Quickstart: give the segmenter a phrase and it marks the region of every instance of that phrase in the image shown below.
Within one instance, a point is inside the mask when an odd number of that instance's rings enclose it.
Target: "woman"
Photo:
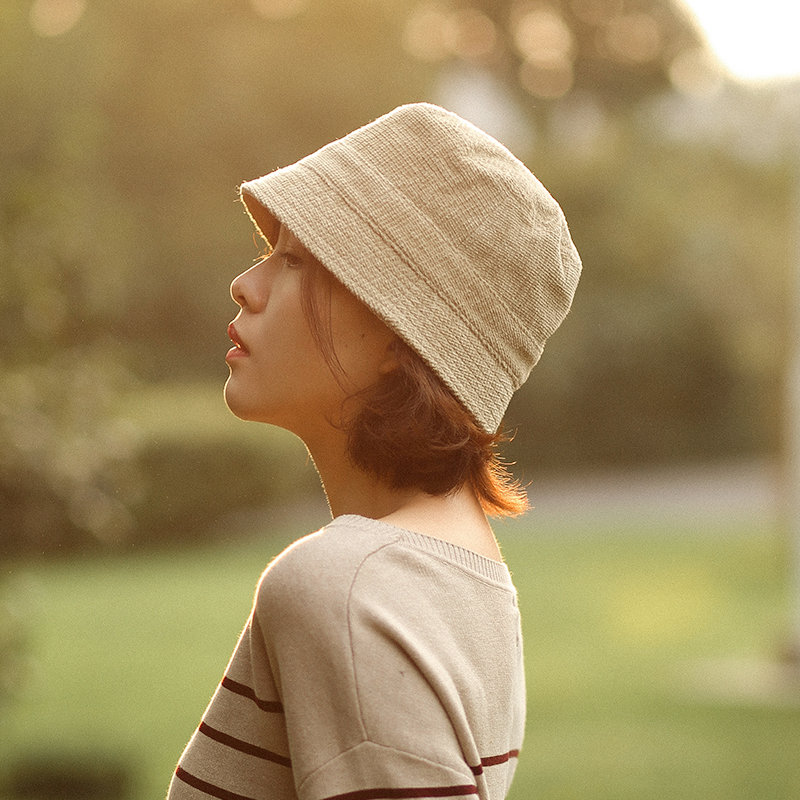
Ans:
[[[251,615],[228,668],[172,779],[170,798],[357,800],[472,796],[494,800],[507,795],[522,742],[525,710],[522,650],[515,590],[486,517],[524,511],[525,493],[504,473],[495,452],[503,412],[569,308],[581,267],[561,210],[533,175],[503,146],[464,120],[434,105],[416,104],[399,108],[293,165],[242,185],[241,200],[269,246],[266,257],[234,280],[231,294],[241,310],[232,324],[226,401],[235,415],[285,427],[304,440],[324,484],[334,520],[320,531],[299,540],[273,561],[262,576]]]

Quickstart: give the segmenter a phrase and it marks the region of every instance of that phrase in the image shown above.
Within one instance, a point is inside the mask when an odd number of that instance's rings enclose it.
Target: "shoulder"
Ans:
[[[316,606],[336,601],[345,602],[355,579],[364,562],[397,542],[401,535],[387,527],[372,525],[370,520],[357,517],[341,517],[319,530],[296,541],[275,558],[261,576],[256,599],[257,607],[285,608],[286,604]]]
[[[262,575],[262,582],[289,578],[293,580],[306,575],[323,575],[329,578],[353,572],[368,557],[395,543],[401,536],[401,532],[393,530],[387,526],[380,526],[365,518],[348,516],[338,518],[319,530],[297,540],[280,553],[270,564]]]
[[[358,608],[389,609],[429,606],[430,613],[447,605],[461,611],[514,606],[516,594],[506,566],[447,542],[362,517],[349,516],[338,518],[320,530],[297,541],[281,553],[263,573],[256,596],[256,613],[263,618],[306,625],[314,615],[319,624],[348,618]]]

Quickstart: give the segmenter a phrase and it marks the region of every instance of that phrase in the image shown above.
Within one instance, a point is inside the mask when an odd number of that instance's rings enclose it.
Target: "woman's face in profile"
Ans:
[[[241,309],[228,330],[234,346],[225,357],[231,371],[225,389],[226,403],[239,418],[278,425],[304,438],[320,428],[340,419],[342,403],[347,397],[372,384],[393,364],[394,356],[390,346],[396,335],[346,288],[326,273],[308,275],[309,271],[323,271],[318,261],[285,226],[281,226],[274,250],[265,258],[237,277],[231,285],[231,295]],[[322,324],[329,326],[335,356],[342,369],[337,375],[315,340],[303,303],[303,291],[316,291],[321,281],[329,283],[329,309],[326,302]]]

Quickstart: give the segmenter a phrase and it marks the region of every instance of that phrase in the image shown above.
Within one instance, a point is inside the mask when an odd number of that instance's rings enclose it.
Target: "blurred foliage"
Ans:
[[[205,538],[224,538],[256,509],[305,501],[315,490],[321,496],[321,490],[307,452],[298,438],[280,428],[238,421],[223,407],[221,386],[181,384],[142,387],[127,397],[117,412],[138,434],[140,442],[138,464],[145,477],[136,510],[136,528],[128,538],[140,545],[196,543]]]
[[[429,98],[468,115],[452,88],[453,75],[488,80],[489,98],[513,122],[515,148],[563,204],[586,268],[573,313],[512,407],[508,422],[524,431],[508,451],[524,471],[772,452],[778,440],[776,407],[786,320],[790,177],[782,144],[756,160],[701,131],[695,137],[677,137],[693,101],[679,99],[673,87],[702,92],[721,82],[682,6],[669,0],[433,0],[35,0],[0,5],[0,315],[0,553],[201,536],[232,509],[289,498],[289,476],[306,490],[310,469],[296,448],[208,428],[209,413],[187,410],[193,392],[160,392],[160,414],[174,422],[174,436],[132,423],[125,403],[153,387],[223,383],[226,326],[234,311],[226,286],[256,254],[251,225],[236,200],[238,183],[292,161],[403,102]],[[764,100],[726,87],[726,97],[747,116]]]
[[[660,141],[653,121],[641,120],[613,133],[605,151],[575,165],[562,163],[571,153],[550,151],[533,157],[534,167],[564,207],[585,266],[571,316],[548,345],[530,380],[513,399],[506,422],[525,433],[508,451],[527,471],[575,468],[588,463],[611,466],[776,454],[781,448],[782,378],[789,328],[787,290],[791,283],[792,173],[784,159],[765,164],[738,161],[719,148]]]
[[[127,383],[127,374],[118,367],[113,354],[96,345],[85,349],[70,348],[40,363],[35,362],[0,373],[0,498],[3,504],[4,535],[0,547],[0,553],[36,546],[49,550],[72,539],[76,530],[108,543],[121,539],[133,526],[130,509],[138,481],[132,465],[136,442],[133,431],[112,414],[111,402]]]

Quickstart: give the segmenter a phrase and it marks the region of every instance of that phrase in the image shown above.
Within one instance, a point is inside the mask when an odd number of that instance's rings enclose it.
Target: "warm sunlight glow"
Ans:
[[[673,59],[669,67],[669,77],[674,88],[687,95],[700,96],[710,96],[720,89],[723,83],[723,72],[714,54],[710,52],[705,48],[699,48],[684,51]]]
[[[520,17],[516,24],[513,34],[517,49],[526,61],[534,62],[544,65],[550,65],[570,60],[573,46],[572,34],[567,24],[556,11],[543,8],[528,12]]]
[[[761,81],[775,78],[800,76],[800,48],[796,42],[800,28],[800,4],[793,0],[688,0],[681,0],[695,16],[706,35],[710,45],[725,67],[737,78],[747,81]]]

